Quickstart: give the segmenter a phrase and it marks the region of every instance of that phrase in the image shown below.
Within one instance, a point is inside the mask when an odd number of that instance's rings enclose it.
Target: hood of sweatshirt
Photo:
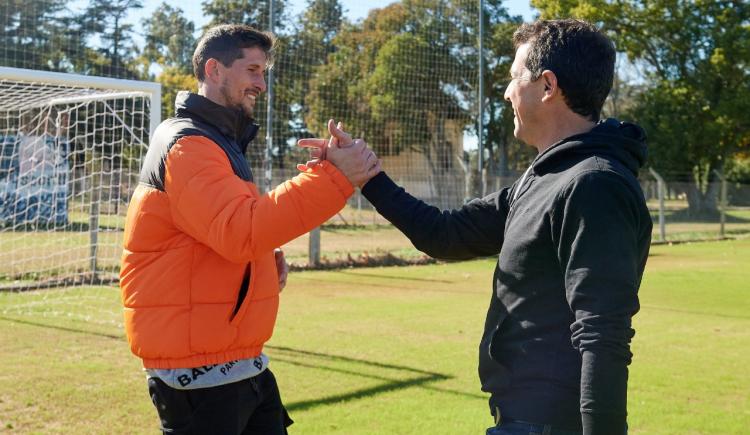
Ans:
[[[532,170],[535,174],[540,175],[551,171],[567,162],[594,155],[609,156],[619,161],[637,176],[638,171],[645,163],[647,156],[646,134],[644,130],[636,124],[623,122],[610,118],[598,123],[588,132],[569,137],[556,143],[536,157],[532,165]]]

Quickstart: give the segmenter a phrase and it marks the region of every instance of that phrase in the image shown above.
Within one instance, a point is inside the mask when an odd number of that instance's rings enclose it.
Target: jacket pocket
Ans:
[[[244,302],[247,298],[249,290],[251,278],[252,278],[252,263],[248,263],[245,269],[244,275],[242,281],[238,290],[236,299],[235,306],[232,312],[231,320],[233,320],[237,315]]]
[[[256,260],[250,263],[250,278],[246,294],[235,314],[231,320],[231,324],[235,326],[239,325],[247,314],[248,306],[258,301],[270,298],[277,298],[279,293],[278,274],[274,255],[272,251],[271,253],[259,256]]]
[[[490,307],[487,317],[485,328],[479,347],[479,364],[478,369],[480,381],[482,385],[482,390],[486,392],[496,392],[508,387],[510,378],[508,368],[499,360],[495,356],[500,338],[502,325],[506,320],[508,315],[507,312],[501,311],[496,308]]]
[[[235,307],[233,313],[230,324],[236,328],[241,322],[247,310],[248,305],[255,287],[255,283],[257,279],[257,269],[255,262],[250,262],[247,267],[246,271],[249,275],[249,278],[246,283],[244,278],[238,293],[238,297],[235,303]],[[242,288],[246,285],[244,289]]]

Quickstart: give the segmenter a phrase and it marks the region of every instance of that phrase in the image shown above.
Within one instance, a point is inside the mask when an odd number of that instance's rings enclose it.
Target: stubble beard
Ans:
[[[237,102],[230,91],[229,86],[226,79],[225,79],[220,88],[220,92],[222,95],[226,104],[226,107],[243,112],[248,118],[253,118],[253,105],[246,100],[248,99],[244,96]]]

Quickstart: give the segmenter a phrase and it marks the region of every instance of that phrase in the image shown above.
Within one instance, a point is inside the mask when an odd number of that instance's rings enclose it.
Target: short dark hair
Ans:
[[[525,67],[531,72],[531,80],[537,80],[545,69],[554,72],[566,103],[571,110],[594,121],[598,121],[603,104],[612,87],[616,54],[612,41],[591,24],[580,20],[565,19],[563,20],[542,20],[521,25],[513,35],[513,43],[516,48],[525,43],[530,45]]]
[[[213,27],[207,30],[198,42],[192,60],[194,73],[199,82],[205,81],[205,63],[212,58],[216,59],[228,68],[234,61],[243,57],[242,49],[258,47],[264,51],[268,59],[268,66],[272,66],[276,39],[272,33],[260,31],[248,25],[234,25],[228,24]]]

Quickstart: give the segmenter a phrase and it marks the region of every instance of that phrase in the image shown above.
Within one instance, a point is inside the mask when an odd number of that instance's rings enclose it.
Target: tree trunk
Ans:
[[[690,218],[714,218],[719,216],[718,203],[719,183],[712,182],[708,184],[706,191],[704,193],[697,183],[694,182],[689,184],[686,192],[687,196]]]
[[[119,75],[117,71],[118,65],[119,37],[119,16],[115,16],[114,29],[113,53],[113,57],[111,61],[111,65],[113,70],[112,73],[114,76],[118,77]]]
[[[425,150],[425,156],[429,166],[431,183],[434,187],[437,195],[437,205],[442,208],[455,206],[458,201],[460,203],[462,195],[458,188],[459,183],[454,178],[452,148],[451,143],[447,140],[445,130],[445,117],[435,116],[432,125],[432,130],[431,139]]]

